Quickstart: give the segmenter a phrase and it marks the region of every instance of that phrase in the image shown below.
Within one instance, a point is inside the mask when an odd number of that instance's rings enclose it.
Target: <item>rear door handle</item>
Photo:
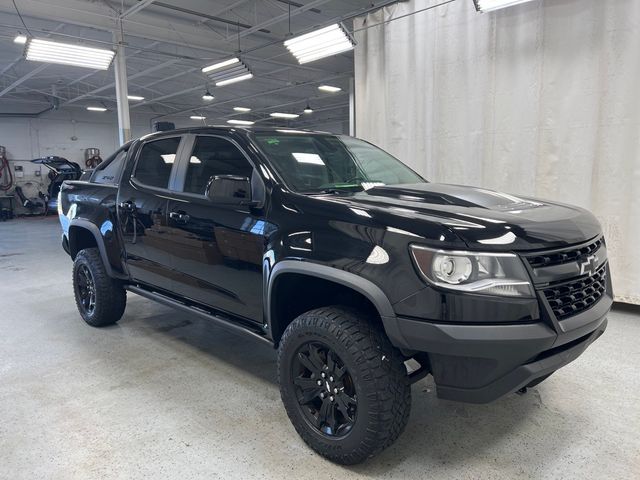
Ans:
[[[190,216],[188,214],[180,212],[170,212],[169,217],[173,220],[179,223],[186,223],[190,220]]]

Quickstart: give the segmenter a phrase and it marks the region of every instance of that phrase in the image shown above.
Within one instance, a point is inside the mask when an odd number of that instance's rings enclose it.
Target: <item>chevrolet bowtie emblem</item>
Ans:
[[[597,267],[598,259],[597,255],[591,255],[587,257],[586,256],[586,260],[578,264],[580,271],[580,275],[584,275],[587,274],[591,277],[596,271]]]

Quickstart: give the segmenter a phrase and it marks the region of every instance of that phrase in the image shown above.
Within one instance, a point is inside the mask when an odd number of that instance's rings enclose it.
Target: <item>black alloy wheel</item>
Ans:
[[[79,299],[79,305],[87,315],[93,315],[96,304],[96,292],[95,283],[92,274],[87,265],[82,264],[76,271],[76,282],[78,287]]]
[[[411,406],[411,393],[403,354],[390,343],[378,319],[350,307],[334,305],[311,310],[300,315],[287,326],[278,346],[278,374],[281,397],[288,416],[297,432],[306,443],[318,453],[332,461],[342,464],[356,464],[375,455],[393,443],[406,426]]]
[[[72,278],[75,300],[80,314],[87,324],[96,327],[101,327],[114,324],[122,317],[126,304],[126,292],[122,282],[113,278],[108,275],[100,254],[97,248],[88,248],[82,250],[75,255]]]
[[[350,432],[356,420],[357,410],[357,395],[352,377],[344,363],[336,353],[325,344],[318,342],[307,342],[300,347],[292,364],[292,376],[296,391],[297,401],[304,416],[311,425],[321,433],[330,437],[343,437]]]

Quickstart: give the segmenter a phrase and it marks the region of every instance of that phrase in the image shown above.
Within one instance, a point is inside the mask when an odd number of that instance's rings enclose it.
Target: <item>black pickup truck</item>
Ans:
[[[85,322],[97,327],[116,323],[124,313],[127,291],[205,318],[277,348],[280,391],[287,413],[300,436],[316,451],[335,462],[353,465],[379,452],[399,437],[410,413],[411,384],[431,373],[440,398],[481,404],[535,385],[578,356],[604,332],[613,298],[605,242],[598,221],[588,212],[577,207],[462,186],[430,183],[384,151],[352,137],[289,129],[201,127],[152,134],[128,143],[99,166],[87,181],[65,181],[58,202],[65,251],[72,257],[75,300]]]

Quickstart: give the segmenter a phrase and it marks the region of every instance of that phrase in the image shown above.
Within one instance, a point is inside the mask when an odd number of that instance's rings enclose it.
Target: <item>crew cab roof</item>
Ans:
[[[292,133],[303,132],[309,134],[313,134],[332,135],[332,133],[323,131],[317,131],[305,129],[299,129],[283,127],[267,127],[261,126],[257,127],[243,126],[213,125],[189,127],[150,133],[139,138],[144,139],[152,138],[156,136],[164,136],[174,134],[194,133],[195,134],[230,133],[239,131],[260,133],[263,132],[267,133],[271,132],[276,133]]]

